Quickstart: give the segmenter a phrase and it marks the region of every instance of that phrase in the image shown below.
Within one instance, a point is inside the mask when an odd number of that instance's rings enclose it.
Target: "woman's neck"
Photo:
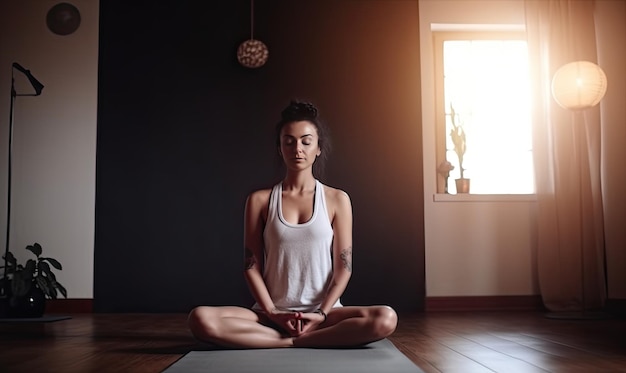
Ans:
[[[314,190],[315,188],[316,181],[314,177],[311,173],[300,173],[294,174],[289,172],[285,177],[283,181],[283,190],[297,190],[301,191]]]

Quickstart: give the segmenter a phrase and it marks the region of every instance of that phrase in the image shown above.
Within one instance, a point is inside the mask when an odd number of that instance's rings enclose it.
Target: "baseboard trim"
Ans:
[[[450,311],[526,311],[530,310],[541,311],[546,311],[540,295],[528,295],[526,296],[469,296],[435,297],[427,297],[425,303],[425,312]]]
[[[527,296],[467,296],[445,297],[426,297],[425,304],[425,312],[450,311],[518,311],[525,310],[546,311],[541,299],[541,295],[529,295]],[[46,303],[46,314],[60,314],[93,313],[93,299],[49,299]],[[626,317],[626,299],[609,299],[607,302],[607,309],[611,314]]]
[[[65,314],[88,313],[93,313],[93,299],[48,299],[46,302],[45,314]]]

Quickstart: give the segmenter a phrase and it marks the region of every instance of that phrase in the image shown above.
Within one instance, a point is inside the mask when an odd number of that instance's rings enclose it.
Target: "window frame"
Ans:
[[[437,170],[437,166],[446,160],[447,146],[446,115],[445,102],[443,50],[444,41],[453,40],[527,40],[525,31],[512,30],[432,30],[434,66],[435,138],[435,157],[436,193],[433,197],[434,202],[465,201],[529,201],[536,200],[536,193],[520,194],[509,194],[505,193],[489,194],[471,194],[471,188],[469,194],[450,194],[445,192],[445,179]]]

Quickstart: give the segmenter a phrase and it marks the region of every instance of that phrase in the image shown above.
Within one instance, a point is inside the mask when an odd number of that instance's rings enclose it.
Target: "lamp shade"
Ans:
[[[587,61],[574,61],[566,64],[560,67],[554,74],[551,87],[553,96],[559,105],[567,109],[578,110],[589,108],[598,104],[606,92],[607,86],[607,79],[605,73],[597,64]]]

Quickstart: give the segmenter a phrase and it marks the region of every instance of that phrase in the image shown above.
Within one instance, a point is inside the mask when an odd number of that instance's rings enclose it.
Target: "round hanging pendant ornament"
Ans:
[[[65,36],[74,33],[79,28],[81,21],[81,16],[79,10],[74,5],[67,3],[58,3],[49,10],[46,17],[47,28],[55,34]]]
[[[259,40],[249,39],[240,44],[237,51],[237,57],[240,64],[246,67],[251,68],[257,68],[263,66],[266,62],[268,58],[269,54],[268,48],[264,43]]]

